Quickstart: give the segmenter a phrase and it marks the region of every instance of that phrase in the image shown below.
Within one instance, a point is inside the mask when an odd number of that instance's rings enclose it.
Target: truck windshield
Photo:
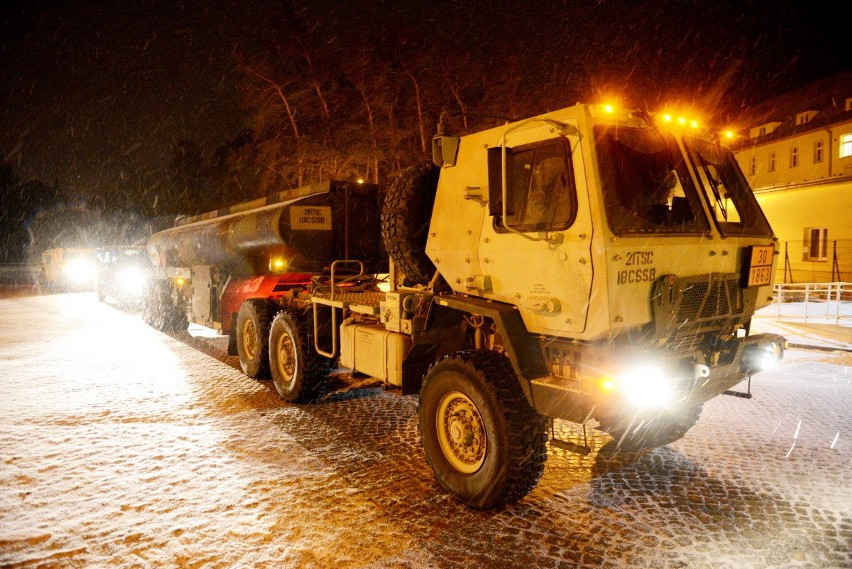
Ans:
[[[685,137],[683,140],[694,166],[720,232],[724,235],[747,235],[772,236],[772,231],[733,155],[730,151],[716,144],[696,138]]]
[[[595,129],[595,146],[597,150],[605,207],[610,228],[616,235],[675,234],[700,234],[709,232],[709,224],[702,210],[701,203],[683,158],[673,137],[647,128],[639,128],[598,125]]]

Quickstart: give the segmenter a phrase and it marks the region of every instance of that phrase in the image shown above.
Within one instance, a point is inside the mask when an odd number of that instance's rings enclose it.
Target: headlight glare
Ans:
[[[64,270],[65,275],[72,283],[77,285],[84,284],[88,284],[94,280],[97,270],[94,264],[84,259],[72,259],[65,265]]]
[[[620,374],[618,382],[621,390],[629,401],[636,405],[644,408],[649,407],[663,407],[674,401],[674,385],[667,377],[663,370],[656,366],[648,364],[644,364],[631,368]]]
[[[750,372],[756,372],[774,369],[783,357],[783,346],[771,341],[769,344],[760,346],[756,345],[747,347],[743,355],[743,363],[746,370]]]
[[[118,276],[118,286],[124,294],[131,295],[141,295],[145,289],[146,279],[145,271],[138,267],[125,267],[120,272]]]

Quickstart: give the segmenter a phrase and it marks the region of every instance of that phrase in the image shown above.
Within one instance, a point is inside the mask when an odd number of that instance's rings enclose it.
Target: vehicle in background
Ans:
[[[100,301],[114,304],[120,308],[141,309],[143,305],[148,286],[150,285],[153,266],[148,255],[146,247],[128,247],[113,247],[97,249],[97,296]]]
[[[43,291],[87,291],[94,290],[96,285],[97,269],[95,250],[90,248],[52,248],[46,250],[42,253],[38,279],[39,285]]]

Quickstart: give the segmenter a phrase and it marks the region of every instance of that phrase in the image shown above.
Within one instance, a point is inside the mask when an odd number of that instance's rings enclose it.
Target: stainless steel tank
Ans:
[[[146,245],[153,263],[160,267],[190,267],[202,265],[214,265],[235,274],[250,275],[268,273],[271,258],[285,259],[287,272],[323,273],[332,261],[339,259],[352,259],[364,261],[369,272],[384,272],[388,268],[380,230],[381,193],[377,185],[337,181],[328,182],[286,191],[219,210],[179,220],[176,226],[153,234]]]

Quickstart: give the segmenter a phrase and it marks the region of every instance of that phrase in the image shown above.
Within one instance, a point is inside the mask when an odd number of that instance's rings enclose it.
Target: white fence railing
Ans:
[[[776,315],[778,319],[794,319],[814,322],[829,323],[852,326],[852,283],[844,282],[830,282],[828,283],[776,283],[774,287]]]

